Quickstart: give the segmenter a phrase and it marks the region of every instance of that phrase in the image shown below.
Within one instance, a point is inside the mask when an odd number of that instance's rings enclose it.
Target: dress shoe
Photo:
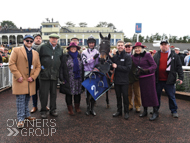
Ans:
[[[94,116],[96,116],[96,112],[93,110],[91,110],[90,113]]]
[[[172,113],[173,118],[178,118],[178,116],[179,118],[178,113]]]
[[[46,110],[49,111],[50,110],[49,107],[46,106]]]
[[[55,110],[51,112],[50,111],[50,115],[56,117],[58,116],[58,114]]]
[[[33,107],[31,111],[29,112],[34,113],[39,109],[37,107]]]
[[[129,108],[129,111],[132,111],[133,109],[134,108]]]
[[[129,116],[129,115],[130,114],[126,113],[125,112],[124,119],[128,120]]]
[[[47,117],[46,112],[45,114],[41,114],[41,118],[43,119],[47,119]]]
[[[36,118],[34,117],[28,116],[30,117],[25,118],[25,120],[34,121],[36,121]]]
[[[136,108],[136,113],[140,113],[140,108]]]
[[[17,124],[17,128],[21,129],[24,128],[24,121],[19,121]]]
[[[121,112],[117,112],[113,114],[113,118],[114,117],[122,116],[122,113]]]

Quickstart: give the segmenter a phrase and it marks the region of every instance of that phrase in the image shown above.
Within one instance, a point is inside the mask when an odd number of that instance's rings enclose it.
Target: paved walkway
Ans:
[[[98,115],[95,117],[91,116],[87,117],[85,114],[86,109],[85,98],[83,93],[82,98],[81,105],[82,113],[75,116],[69,116],[67,113],[67,108],[65,102],[65,96],[61,94],[58,94],[57,103],[57,109],[59,116],[55,118],[48,115],[48,120],[41,120],[39,111],[31,115],[38,118],[37,122],[33,124],[32,122],[26,122],[24,130],[17,130],[16,125],[16,97],[11,94],[11,89],[0,94],[0,113],[1,117],[0,124],[0,143],[7,142],[52,142],[69,142],[74,143],[95,142],[99,142],[103,143],[107,142],[120,143],[132,142],[137,143],[146,143],[161,142],[166,143],[173,142],[171,143],[179,142],[190,143],[190,102],[182,100],[177,100],[179,111],[178,109],[179,117],[180,118],[176,119],[172,118],[170,111],[168,108],[168,101],[167,97],[163,96],[162,99],[162,105],[160,111],[160,116],[155,122],[151,122],[147,119],[150,117],[140,118],[139,115],[135,111],[131,111],[129,120],[124,120],[124,117],[113,118],[112,115],[116,110],[116,100],[115,93],[112,89],[109,97],[111,109],[106,109],[106,105],[105,96],[102,96],[97,102],[97,106],[94,108]],[[30,101],[30,110],[32,107],[32,101]],[[153,110],[150,107],[149,111]]]

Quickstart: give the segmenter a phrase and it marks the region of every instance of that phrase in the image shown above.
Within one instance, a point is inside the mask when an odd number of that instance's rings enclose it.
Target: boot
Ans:
[[[72,116],[74,116],[73,107],[72,105],[68,105],[67,108],[68,106],[68,114]]]
[[[157,118],[158,118],[159,114],[158,112],[158,108],[157,107],[153,107],[153,112],[152,117],[148,120],[153,121]]]
[[[90,102],[89,98],[86,98],[87,109],[86,114],[88,117],[90,114]]]
[[[93,99],[91,99],[91,114],[94,116],[96,116],[96,112],[94,110],[95,100]]]
[[[144,109],[143,113],[139,115],[139,117],[143,117],[147,116],[147,107],[144,107]]]
[[[75,110],[77,113],[81,113],[81,111],[79,107],[79,103],[75,103]]]

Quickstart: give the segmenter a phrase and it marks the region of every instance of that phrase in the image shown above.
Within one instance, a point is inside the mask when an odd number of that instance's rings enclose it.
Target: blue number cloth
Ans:
[[[94,99],[95,100],[96,100],[101,96],[103,92],[109,88],[106,76],[102,73],[98,72],[91,72],[86,79],[86,80],[83,81],[82,84],[88,91],[92,96]]]

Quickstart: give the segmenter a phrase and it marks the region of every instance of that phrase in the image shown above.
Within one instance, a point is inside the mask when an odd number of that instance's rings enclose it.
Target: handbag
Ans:
[[[135,78],[139,78],[141,70],[140,72],[140,69],[138,67],[142,58],[141,56],[138,63],[138,65],[136,65],[136,70],[135,68],[134,74]]]

